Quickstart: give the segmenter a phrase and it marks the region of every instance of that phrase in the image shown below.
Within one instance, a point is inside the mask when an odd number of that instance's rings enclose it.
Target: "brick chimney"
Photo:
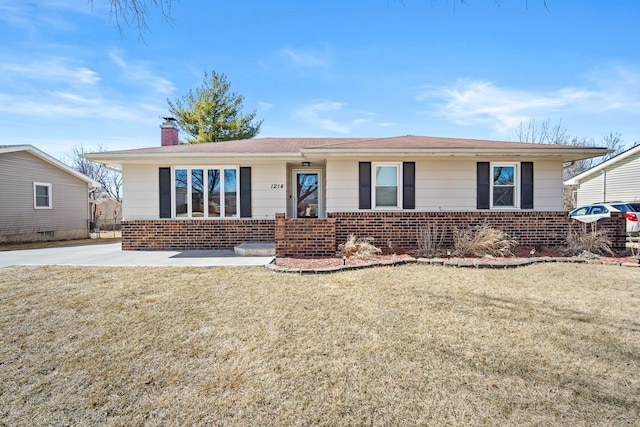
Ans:
[[[179,132],[177,124],[173,117],[164,117],[164,122],[160,125],[161,131],[161,145],[164,146],[179,145]]]

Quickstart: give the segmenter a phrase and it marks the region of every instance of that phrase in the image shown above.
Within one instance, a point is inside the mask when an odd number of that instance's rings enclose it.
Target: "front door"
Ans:
[[[294,205],[296,218],[318,218],[320,213],[321,206],[320,201],[320,184],[321,182],[320,171],[313,171],[294,171]]]

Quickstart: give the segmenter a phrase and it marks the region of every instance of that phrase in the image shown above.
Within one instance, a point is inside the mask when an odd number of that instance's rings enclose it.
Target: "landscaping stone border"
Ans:
[[[541,263],[602,263],[601,261],[588,259],[579,257],[530,257],[532,258],[500,259],[481,259],[473,260],[469,259],[443,258],[407,258],[399,260],[389,260],[375,261],[354,265],[345,265],[314,268],[289,268],[275,265],[273,262],[265,266],[272,271],[279,273],[312,274],[326,274],[349,270],[354,270],[382,266],[398,266],[411,263],[458,268],[499,269],[516,268]],[[619,266],[640,268],[640,263],[622,262]]]

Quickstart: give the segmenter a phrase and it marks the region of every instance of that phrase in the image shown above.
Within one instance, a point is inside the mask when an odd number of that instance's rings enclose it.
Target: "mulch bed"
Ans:
[[[366,258],[349,258],[345,259],[341,257],[321,258],[275,258],[273,265],[282,269],[302,271],[309,271],[325,269],[339,269],[343,267],[350,268],[361,266],[370,266],[396,264],[414,261],[417,257],[407,254],[389,254]],[[487,257],[483,258],[462,258],[458,257],[452,258],[442,257],[447,260],[447,265],[472,266],[477,266],[478,263],[485,262],[516,261],[534,258],[538,260],[543,259],[556,260],[566,258],[567,260],[576,258],[563,255],[560,248],[535,248],[532,254],[533,247],[518,246],[513,251],[514,255],[510,257],[498,258]],[[588,262],[623,265],[639,264],[640,260],[628,254],[589,258]]]

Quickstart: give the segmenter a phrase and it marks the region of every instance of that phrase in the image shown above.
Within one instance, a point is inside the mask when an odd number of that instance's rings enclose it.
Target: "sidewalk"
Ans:
[[[121,242],[113,243],[67,246],[38,249],[6,251],[0,252],[0,268],[17,265],[55,265],[78,266],[264,266],[272,261],[273,256],[238,256],[231,250],[199,250],[177,251],[121,251]]]

